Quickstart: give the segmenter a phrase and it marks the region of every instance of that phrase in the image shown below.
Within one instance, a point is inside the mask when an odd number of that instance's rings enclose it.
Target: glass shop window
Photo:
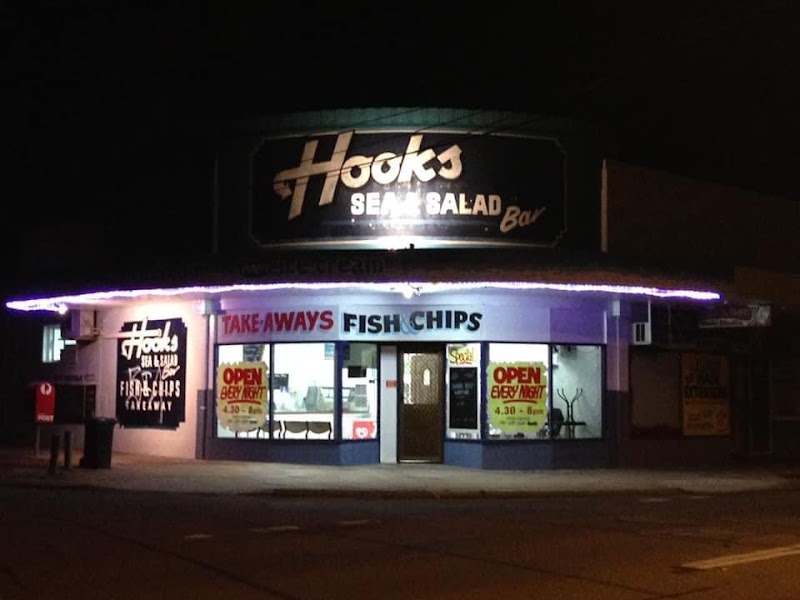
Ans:
[[[447,345],[446,352],[447,422],[446,436],[451,439],[480,439],[480,415],[479,410],[481,394],[480,361],[480,343],[455,343]]]
[[[268,344],[232,344],[218,346],[215,370],[215,402],[217,422],[217,437],[222,438],[258,439],[271,437],[268,417],[270,348]]]
[[[42,354],[42,363],[50,363],[59,362],[62,358],[62,353],[67,346],[74,346],[77,342],[74,340],[63,339],[61,335],[61,324],[48,324],[43,327]]]
[[[488,360],[486,376],[487,394],[487,420],[489,437],[493,439],[535,439],[549,436],[547,411],[550,405],[549,398],[550,353],[548,344],[489,343],[488,348]]]
[[[343,355],[341,379],[342,393],[342,439],[377,439],[378,419],[378,348],[376,344],[362,343],[346,343],[343,348]]]
[[[602,346],[557,344],[552,346],[552,394],[549,399],[548,408],[551,415],[549,435],[553,438],[562,439],[601,438],[603,434],[602,411],[603,381],[603,359]]]
[[[285,343],[273,345],[273,364],[274,368],[271,399],[276,430],[274,434],[286,439],[333,439],[335,343]]]

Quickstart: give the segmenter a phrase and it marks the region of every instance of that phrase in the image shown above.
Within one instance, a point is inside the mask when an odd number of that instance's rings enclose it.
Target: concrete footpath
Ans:
[[[229,461],[188,460],[119,453],[113,454],[110,468],[86,468],[78,466],[83,453],[79,451],[70,458],[68,467],[62,453],[54,467],[47,452],[34,453],[32,449],[0,448],[0,486],[67,488],[103,488],[121,490],[213,494],[259,494],[275,496],[299,496],[318,495],[348,497],[511,497],[629,493],[664,494],[674,493],[713,494],[789,489],[800,489],[800,465],[703,469],[597,469],[516,471],[471,469],[442,465],[420,464],[387,464],[364,466],[325,466]]]

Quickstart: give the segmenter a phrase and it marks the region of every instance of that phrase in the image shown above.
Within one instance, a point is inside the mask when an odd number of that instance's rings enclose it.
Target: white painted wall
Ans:
[[[383,346],[381,350],[380,363],[380,396],[381,400],[380,407],[380,463],[397,463],[397,407],[398,403],[397,388],[400,384],[397,371],[397,346]],[[386,384],[391,381],[395,385],[391,387]]]
[[[97,406],[96,413],[98,417],[115,417],[116,407],[117,361],[117,335],[124,322],[157,319],[182,318],[187,328],[185,408],[186,420],[176,429],[160,429],[115,427],[113,441],[113,451],[181,458],[195,458],[197,418],[197,392],[210,384],[206,381],[207,345],[206,317],[202,315],[197,302],[165,302],[160,303],[138,303],[122,308],[98,312],[99,339],[92,343],[97,377]]]

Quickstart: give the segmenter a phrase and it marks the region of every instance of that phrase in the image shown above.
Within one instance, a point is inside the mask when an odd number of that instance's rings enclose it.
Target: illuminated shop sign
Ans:
[[[383,238],[415,238],[420,248],[428,241],[500,245],[515,244],[554,246],[565,231],[564,155],[554,141],[516,136],[434,132],[360,132],[346,131],[303,138],[266,139],[256,152],[252,161],[251,234],[256,241],[265,245],[297,242],[330,244],[332,240],[347,241],[379,240]]]
[[[217,343],[253,343],[277,340],[286,341],[311,341],[345,339],[385,339],[444,340],[475,339],[483,332],[484,314],[481,310],[462,306],[409,307],[408,306],[350,306],[343,309],[298,307],[292,310],[276,309],[230,312],[217,316]]]
[[[144,320],[124,323],[118,336],[117,349],[117,375],[116,416],[120,425],[126,427],[177,428],[180,422],[185,421],[186,331],[186,326],[180,318],[162,320]]]
[[[300,306],[292,309],[284,309],[272,308],[228,313],[217,316],[217,343],[256,343],[274,340],[290,341],[333,340],[337,338],[335,325],[336,313],[333,308],[312,308]]]
[[[326,331],[333,329],[333,309],[314,309],[313,310],[265,311],[255,311],[239,313],[225,314],[220,317],[221,331],[221,336],[226,337],[239,334],[255,334],[279,332],[293,332]]]
[[[434,310],[418,310],[399,312],[375,311],[365,313],[347,312],[342,313],[342,334],[414,334],[432,331],[462,331],[473,332],[479,330],[483,314],[479,312],[472,312],[465,310],[438,309]]]

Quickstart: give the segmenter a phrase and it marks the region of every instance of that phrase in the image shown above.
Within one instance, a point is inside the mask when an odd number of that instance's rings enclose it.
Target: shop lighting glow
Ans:
[[[507,290],[533,290],[622,295],[631,295],[670,299],[685,299],[701,301],[713,301],[721,299],[721,294],[711,291],[677,289],[673,290],[642,286],[529,282],[463,282],[431,283],[407,282],[388,282],[354,283],[350,282],[320,283],[241,284],[129,290],[99,291],[79,294],[11,301],[5,303],[8,309],[22,311],[51,311],[63,313],[71,306],[94,305],[109,301],[161,298],[204,297],[236,292],[256,292],[290,290],[351,290],[408,294],[413,289],[412,297],[443,292],[486,289]]]

